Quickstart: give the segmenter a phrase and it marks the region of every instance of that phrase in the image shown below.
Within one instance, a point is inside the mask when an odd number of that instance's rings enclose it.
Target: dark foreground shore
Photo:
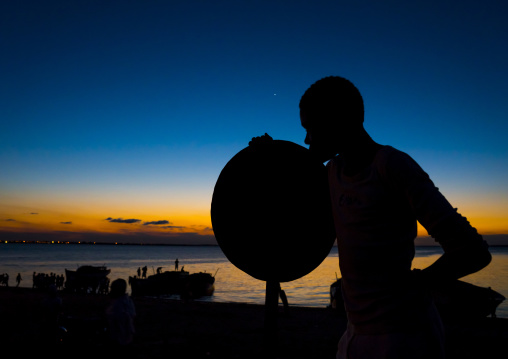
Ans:
[[[107,296],[60,293],[63,302],[64,326],[68,329],[61,342],[48,344],[43,322],[43,303],[47,297],[46,293],[26,288],[10,288],[0,287],[0,344],[4,352],[11,349],[21,358],[35,358],[50,355],[54,358],[140,358],[269,358],[264,343],[264,305],[172,301],[148,298],[133,298],[137,311],[136,326],[136,336],[134,344],[124,353],[111,352],[106,340],[103,313],[110,300]],[[278,349],[277,358],[334,358],[337,343],[346,325],[345,317],[327,308],[313,308],[291,307],[288,316],[280,306],[278,321]],[[506,358],[508,351],[508,319],[485,318],[477,321],[467,321],[447,325],[449,358]]]

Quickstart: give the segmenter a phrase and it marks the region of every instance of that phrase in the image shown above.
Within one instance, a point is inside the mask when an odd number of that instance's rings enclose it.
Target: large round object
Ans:
[[[327,257],[333,245],[335,238],[326,170],[325,166],[312,157],[309,150],[292,142],[277,140],[270,140],[247,147],[235,155],[222,170],[215,186],[211,206],[211,218],[216,240],[227,258],[238,268],[257,279],[284,282],[297,279],[311,272]]]

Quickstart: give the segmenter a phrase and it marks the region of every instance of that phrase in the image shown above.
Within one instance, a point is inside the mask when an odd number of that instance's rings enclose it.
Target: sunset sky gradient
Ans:
[[[1,1],[0,5],[0,125],[0,240],[56,240],[193,244],[214,243],[209,212],[214,185],[223,166],[254,137],[268,132],[272,137],[303,144],[305,133],[299,122],[298,103],[303,92],[316,80],[329,75],[342,75],[355,83],[364,96],[367,130],[375,141],[395,147],[408,153],[427,171],[446,197],[483,235],[508,235],[508,45],[508,3],[504,1],[194,1]]]

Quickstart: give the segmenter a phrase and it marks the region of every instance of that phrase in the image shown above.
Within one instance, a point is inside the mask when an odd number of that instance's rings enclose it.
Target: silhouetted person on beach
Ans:
[[[16,278],[16,287],[19,287],[20,283],[22,279],[21,275],[19,272]]]
[[[341,289],[348,320],[348,326],[338,345],[337,359],[415,358],[436,359],[444,357],[444,338],[442,322],[430,294],[431,289],[480,270],[490,263],[491,257],[487,244],[467,220],[459,214],[439,191],[427,174],[409,155],[392,147],[376,143],[364,129],[364,106],[361,94],[351,82],[341,77],[326,77],[313,84],[303,95],[299,103],[301,124],[307,132],[305,142],[314,156],[327,165],[332,208],[337,238],[341,275]],[[417,220],[442,247],[444,254],[428,268],[411,270],[411,264],[415,253],[414,240],[417,234]],[[272,139],[266,134],[252,140],[267,141]]]
[[[1,277],[1,284],[7,287],[9,286],[8,284],[9,280],[9,276],[8,273],[4,273]]]
[[[141,268],[139,267],[138,266],[137,273],[138,278],[141,278]]]
[[[134,319],[136,315],[135,307],[133,302],[126,292],[127,284],[124,279],[116,279],[111,284],[110,297],[111,295],[111,302],[106,311],[106,315],[108,326],[108,331],[111,342],[112,350],[119,350],[118,357],[127,354],[126,350],[129,344],[133,343],[135,330],[134,323]]]
[[[392,147],[376,143],[364,129],[364,109],[362,95],[351,82],[341,77],[327,77],[316,82],[304,93],[299,104],[301,124],[307,132],[305,142],[313,154],[320,160],[327,163],[329,183],[338,245],[343,299],[348,318],[348,327],[339,343],[337,358],[357,359],[396,358],[442,358],[444,354],[443,330],[439,315],[428,291],[434,286],[445,284],[486,267],[492,261],[487,244],[467,220],[456,211],[439,191],[424,170],[408,155]],[[443,248],[444,253],[434,264],[422,270],[410,270],[415,251],[414,243],[417,233],[417,220]]]
[[[175,271],[178,271],[179,263],[178,257],[175,261]]]
[[[144,266],[142,269],[142,277],[145,278],[146,278],[147,274],[146,276],[147,270],[147,266]]]
[[[58,332],[60,323],[63,313],[63,301],[59,295],[55,285],[49,285],[47,289],[47,295],[42,302],[42,326],[41,331],[42,339],[45,345],[54,345],[58,340]]]
[[[284,309],[284,313],[287,315],[289,315],[289,305],[285,291],[281,288],[280,283],[279,284],[279,296],[283,304]]]

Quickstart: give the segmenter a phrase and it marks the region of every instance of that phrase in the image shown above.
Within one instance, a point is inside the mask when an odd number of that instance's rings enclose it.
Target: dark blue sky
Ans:
[[[93,227],[91,217],[102,218],[146,214],[146,220],[170,220],[182,213],[182,224],[209,226],[208,210],[215,181],[225,163],[253,137],[267,132],[274,137],[303,144],[304,132],[299,124],[298,103],[302,94],[313,82],[327,75],[347,76],[363,93],[366,110],[365,126],[378,143],[389,144],[409,153],[421,164],[456,207],[481,228],[492,233],[508,233],[508,167],[507,115],[508,5],[503,1],[177,1],[61,1],[5,1],[0,4],[0,68],[2,80],[0,84],[0,219],[16,219],[25,211],[57,213],[75,225],[80,222],[72,217],[87,214],[88,226]],[[50,216],[43,221],[49,227],[54,219]]]

